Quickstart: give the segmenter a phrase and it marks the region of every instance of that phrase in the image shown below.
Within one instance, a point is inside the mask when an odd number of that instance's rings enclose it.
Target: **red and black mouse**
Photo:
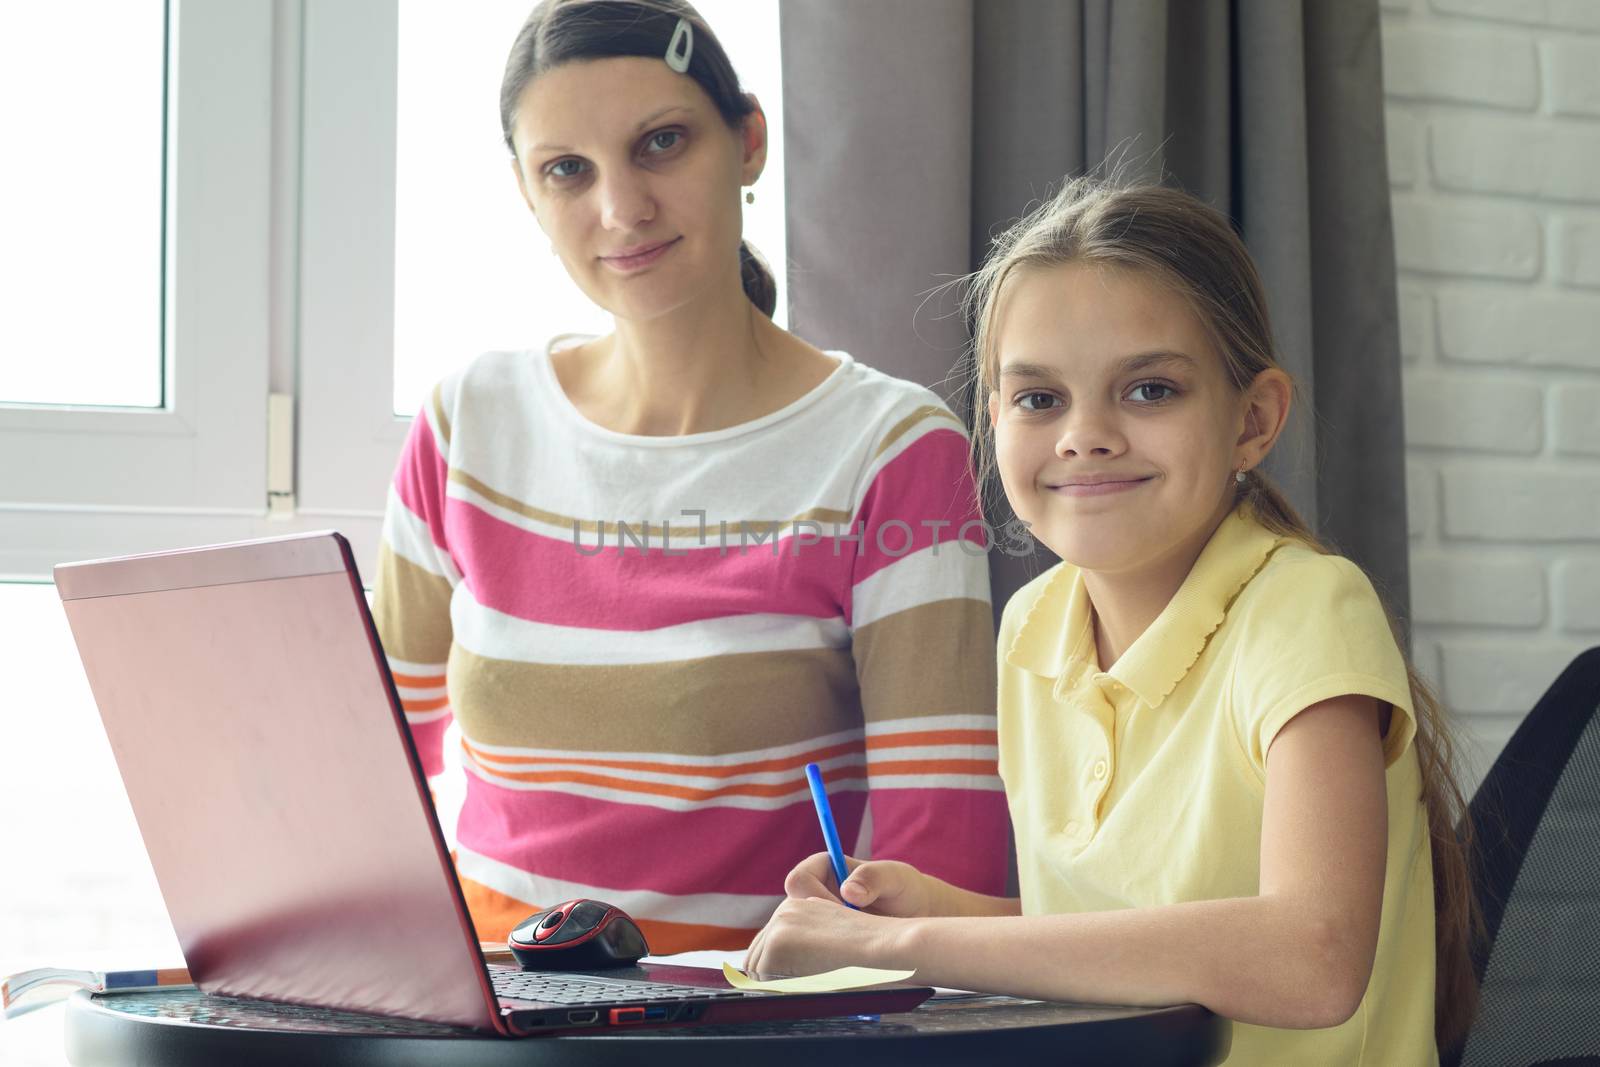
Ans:
[[[530,916],[515,926],[506,941],[524,970],[587,970],[632,964],[649,952],[645,937],[635,922],[619,908],[596,900],[576,898]]]

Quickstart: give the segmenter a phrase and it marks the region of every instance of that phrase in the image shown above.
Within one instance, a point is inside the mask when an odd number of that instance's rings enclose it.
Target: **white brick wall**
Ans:
[[[1400,301],[1416,659],[1466,729],[1471,787],[1528,709],[1574,654],[1600,642],[1600,0],[1383,0],[1384,78]]]

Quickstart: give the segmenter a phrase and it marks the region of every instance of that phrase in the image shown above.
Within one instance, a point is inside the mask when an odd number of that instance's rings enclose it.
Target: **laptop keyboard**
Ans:
[[[728,999],[745,997],[745,992],[731,989],[720,990],[697,986],[603,978],[596,976],[502,970],[491,970],[491,976],[496,994],[510,999],[583,1005],[637,1004],[641,1002]]]

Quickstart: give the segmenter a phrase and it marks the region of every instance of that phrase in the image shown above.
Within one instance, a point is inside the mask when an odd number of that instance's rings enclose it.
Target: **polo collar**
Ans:
[[[1088,601],[1080,570],[1064,562],[1056,565],[1019,626],[1005,657],[1007,663],[1042,677],[1055,678],[1063,674],[1073,662],[1095,662]]]
[[[1106,673],[1117,680],[1149,707],[1158,707],[1188,672],[1223,619],[1234,598],[1285,539],[1269,531],[1241,508],[1231,513],[1222,521],[1171,601],[1151,625]],[[1060,679],[1067,674],[1099,674],[1093,637],[1091,606],[1080,569],[1062,563],[1044,585],[1021,625],[1006,655],[1006,662],[1040,676]]]

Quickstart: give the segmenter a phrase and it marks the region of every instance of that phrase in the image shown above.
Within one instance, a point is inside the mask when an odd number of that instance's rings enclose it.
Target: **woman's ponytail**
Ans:
[[[748,241],[741,241],[739,252],[741,281],[744,292],[753,304],[769,318],[774,315],[777,297],[775,277],[766,262]]]

